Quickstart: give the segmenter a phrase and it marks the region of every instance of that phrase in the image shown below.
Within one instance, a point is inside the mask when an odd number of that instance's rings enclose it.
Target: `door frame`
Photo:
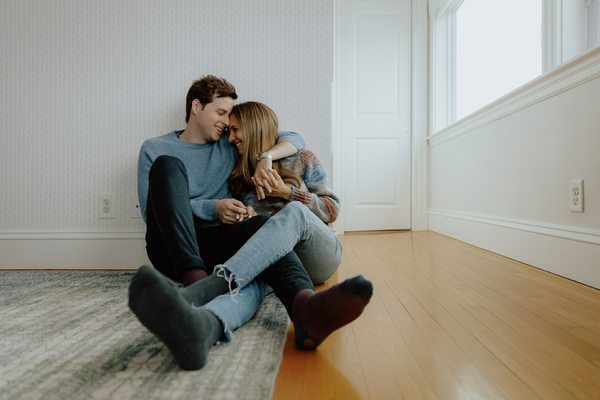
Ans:
[[[419,0],[411,0],[411,7],[411,91],[411,178],[411,230],[428,230],[428,143],[427,138],[429,134],[429,70],[429,21],[427,1]],[[343,204],[346,197],[343,177],[342,152],[344,141],[341,130],[341,89],[340,85],[343,65],[343,53],[346,43],[343,33],[346,21],[344,20],[346,5],[351,0],[334,0],[334,35],[333,80],[331,88],[331,145],[333,160],[333,190],[340,198],[342,205],[339,215],[334,227],[338,233],[343,233],[345,229],[345,216]]]

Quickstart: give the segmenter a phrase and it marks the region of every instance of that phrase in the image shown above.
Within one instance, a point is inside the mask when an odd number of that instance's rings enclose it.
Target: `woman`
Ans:
[[[252,207],[257,214],[266,215],[273,215],[291,201],[299,201],[311,210],[315,220],[313,224],[316,232],[316,240],[309,242],[300,242],[294,249],[304,265],[314,284],[323,283],[335,272],[341,261],[342,248],[333,230],[329,225],[336,220],[339,209],[339,199],[331,190],[328,185],[326,172],[314,153],[305,149],[298,153],[284,159],[273,162],[271,170],[267,172],[272,191],[259,199],[253,179],[257,163],[263,158],[268,157],[267,150],[275,145],[278,135],[278,120],[276,114],[267,106],[258,102],[247,102],[235,105],[229,119],[230,142],[236,146],[240,155],[229,179],[229,187],[234,197],[241,200],[245,205]]]

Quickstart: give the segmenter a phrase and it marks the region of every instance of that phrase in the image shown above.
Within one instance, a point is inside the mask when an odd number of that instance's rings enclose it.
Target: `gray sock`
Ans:
[[[194,307],[181,295],[180,291],[174,283],[166,278],[152,267],[142,266],[134,276],[129,288],[129,306],[142,324],[163,341],[172,353],[182,369],[191,370],[200,369],[205,365],[208,351],[222,336],[224,332],[222,324],[214,314],[205,309]]]
[[[201,306],[207,303],[216,297],[223,294],[229,293],[230,289],[230,285],[227,279],[222,276],[223,273],[219,274],[219,265],[211,275],[184,288],[180,289],[181,294],[187,301],[196,306]],[[235,284],[231,281],[231,289],[235,289]]]

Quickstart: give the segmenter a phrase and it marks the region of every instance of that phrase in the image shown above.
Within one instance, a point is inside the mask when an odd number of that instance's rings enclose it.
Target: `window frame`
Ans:
[[[600,44],[600,0],[542,0],[542,75],[546,74],[567,62],[580,57]],[[429,0],[431,46],[430,51],[431,66],[430,71],[431,82],[430,91],[430,118],[431,136],[457,122],[456,113],[456,13],[465,0]],[[469,118],[470,114],[460,119]],[[478,113],[478,109],[471,114]],[[487,108],[489,104],[482,107]]]

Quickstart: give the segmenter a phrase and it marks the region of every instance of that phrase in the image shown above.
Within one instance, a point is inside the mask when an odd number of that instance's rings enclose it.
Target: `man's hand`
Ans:
[[[217,200],[216,204],[217,214],[221,222],[228,224],[233,224],[239,222],[248,217],[248,209],[241,201],[234,199],[228,198],[230,199],[225,199]],[[254,212],[253,208],[251,212]]]
[[[253,217],[257,215],[256,211],[254,210],[252,206],[247,206],[247,218],[249,218]]]
[[[285,200],[289,200],[292,195],[292,189],[288,186],[285,183],[276,170],[272,169],[267,171],[261,171],[264,177],[264,179],[270,183],[270,191],[265,196],[270,197],[280,198]]]

